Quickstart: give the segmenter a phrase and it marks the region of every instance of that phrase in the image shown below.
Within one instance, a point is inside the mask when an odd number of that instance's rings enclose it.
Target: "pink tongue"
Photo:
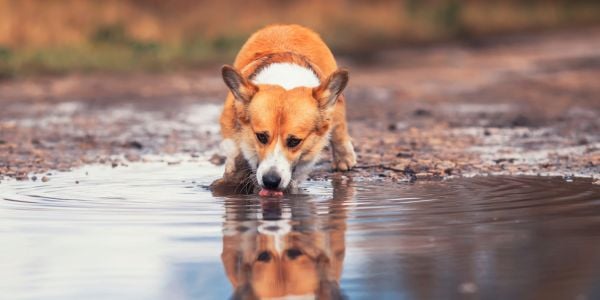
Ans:
[[[281,191],[274,190],[270,190],[262,188],[259,192],[259,196],[264,197],[279,197],[283,196],[283,192]]]

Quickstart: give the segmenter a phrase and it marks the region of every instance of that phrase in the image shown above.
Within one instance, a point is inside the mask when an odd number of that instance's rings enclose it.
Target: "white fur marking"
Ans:
[[[267,66],[256,75],[252,81],[256,84],[263,84],[278,85],[287,90],[290,90],[299,87],[317,87],[321,83],[315,73],[309,69],[296,64],[288,63],[274,63]]]
[[[226,158],[225,170],[225,174],[232,174],[235,170],[235,161],[236,157],[239,153],[239,150],[235,143],[232,139],[225,139],[220,143],[220,148],[221,152],[225,154]]]
[[[262,179],[263,175],[273,168],[281,178],[281,181],[279,185],[280,189],[286,188],[290,182],[291,178],[291,166],[284,154],[278,138],[275,142],[276,144],[275,149],[259,165],[256,174],[258,183],[263,187],[263,183]]]
[[[227,157],[234,156],[238,154],[238,150],[233,139],[224,139],[220,144],[220,149]]]

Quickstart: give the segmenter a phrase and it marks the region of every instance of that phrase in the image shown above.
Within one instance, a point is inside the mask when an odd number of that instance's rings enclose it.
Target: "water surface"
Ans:
[[[305,193],[278,200],[260,199],[255,196],[215,196],[205,187],[220,175],[221,169],[202,162],[188,162],[169,165],[165,162],[133,163],[127,167],[89,166],[71,172],[53,174],[48,182],[3,181],[0,185],[0,291],[3,299],[225,299],[230,297],[251,298],[258,296],[316,295],[322,298],[379,299],[519,298],[550,299],[600,299],[600,188],[584,178],[568,182],[560,178],[526,177],[484,177],[433,182],[385,184],[370,180],[350,180],[340,175],[330,182],[307,182]]]

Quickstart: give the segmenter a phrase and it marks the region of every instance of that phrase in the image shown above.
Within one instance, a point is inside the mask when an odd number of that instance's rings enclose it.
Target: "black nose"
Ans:
[[[281,181],[281,177],[276,173],[274,171],[270,171],[265,174],[264,174],[262,178],[264,186],[269,189],[276,189],[278,188]]]

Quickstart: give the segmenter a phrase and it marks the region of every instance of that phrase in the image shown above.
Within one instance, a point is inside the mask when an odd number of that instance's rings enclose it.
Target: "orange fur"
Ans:
[[[238,54],[233,67],[223,67],[223,77],[230,91],[226,99],[220,121],[222,138],[232,140],[238,149],[229,154],[224,179],[237,177],[233,174],[241,172],[234,162],[239,155],[245,155],[250,168],[255,169],[276,147],[276,143],[283,143],[285,157],[292,167],[308,165],[316,159],[326,144],[331,141],[335,168],[348,171],[356,162],[354,153],[347,130],[345,115],[345,101],[343,96],[339,95],[347,83],[347,71],[337,70],[337,65],[331,52],[317,34],[306,28],[296,25],[275,25],[264,28],[250,37]],[[317,88],[299,87],[288,90],[276,85],[252,83],[252,78],[263,69],[273,63],[291,63],[311,70],[322,84]],[[285,141],[291,138],[301,139],[301,143],[296,147],[285,147]],[[257,140],[256,133],[266,132],[270,138],[265,145]]]

